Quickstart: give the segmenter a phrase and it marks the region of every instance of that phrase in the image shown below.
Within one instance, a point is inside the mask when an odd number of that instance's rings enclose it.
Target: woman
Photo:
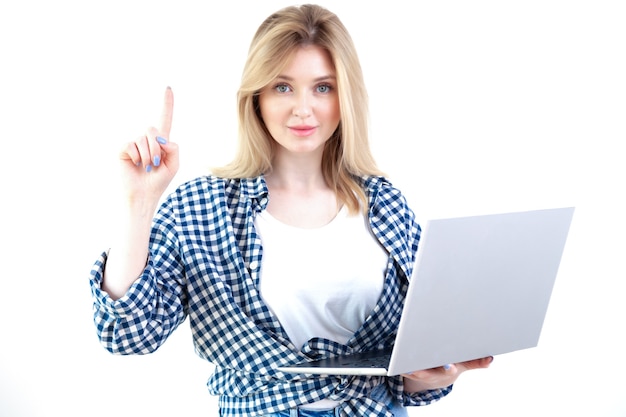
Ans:
[[[419,228],[402,194],[381,175],[368,148],[367,97],[358,58],[348,33],[335,14],[315,5],[283,8],[264,21],[253,38],[238,95],[240,135],[239,148],[232,164],[182,185],[157,207],[165,190],[178,169],[178,146],[169,140],[173,108],[173,91],[166,89],[162,124],[126,146],[119,157],[125,186],[125,220],[114,246],[95,263],[91,282],[95,303],[95,322],[102,344],[114,354],[140,354],[155,351],[181,322],[189,317],[197,353],[217,366],[208,387],[219,399],[221,415],[353,415],[381,416],[406,415],[405,406],[428,404],[445,396],[460,373],[468,369],[489,366],[490,358],[394,377],[313,376],[281,373],[275,368],[307,359],[387,347],[393,342],[419,239]]]

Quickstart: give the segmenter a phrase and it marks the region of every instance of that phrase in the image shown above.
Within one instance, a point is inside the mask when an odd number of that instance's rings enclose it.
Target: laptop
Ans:
[[[574,212],[573,207],[537,210],[429,220],[424,224],[413,272],[393,348],[387,350],[361,353],[324,359],[278,368],[284,372],[334,375],[378,375],[391,376],[531,348],[537,346]]]

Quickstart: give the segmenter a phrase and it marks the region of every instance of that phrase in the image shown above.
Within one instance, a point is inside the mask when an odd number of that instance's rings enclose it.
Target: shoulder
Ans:
[[[247,196],[254,196],[262,194],[266,191],[265,183],[262,177],[246,178],[225,178],[212,175],[205,175],[187,181],[178,186],[172,194],[173,196],[184,197],[203,195],[207,195],[217,197],[232,197],[236,195]]]
[[[369,199],[370,208],[382,206],[394,211],[399,211],[410,210],[407,204],[407,201],[401,190],[393,185],[391,181],[385,177],[379,176],[366,176],[360,178],[361,183]]]
[[[195,207],[204,210],[211,210],[211,207],[237,207],[245,205],[251,202],[267,200],[267,189],[266,184],[262,176],[251,178],[225,178],[212,175],[205,175],[187,181],[178,186],[168,197],[165,204],[179,207],[187,210]]]
[[[406,198],[400,190],[396,187],[387,179],[383,177],[370,176],[361,178],[368,197],[368,212],[373,225],[378,227],[409,230],[409,234],[419,236],[419,227],[416,223],[414,213],[409,206]]]
[[[373,232],[386,249],[397,262],[404,275],[409,278],[421,231],[420,225],[416,223],[413,211],[409,208],[406,198],[399,189],[392,185],[390,181],[383,177],[364,177],[363,183],[368,195],[369,203],[369,209],[368,213],[371,227]]]

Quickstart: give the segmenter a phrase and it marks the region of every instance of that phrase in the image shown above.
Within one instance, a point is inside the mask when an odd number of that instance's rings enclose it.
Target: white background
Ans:
[[[539,347],[497,357],[491,368],[462,375],[450,396],[439,403],[410,411],[415,416],[481,415],[486,416],[571,415],[624,416],[626,411],[624,350],[625,204],[624,200],[626,109],[626,14],[623,2],[606,0],[446,1],[419,2],[337,1],[321,2],[339,15],[352,34],[362,61],[371,98],[372,145],[382,168],[405,193],[419,218],[574,205],[576,211]],[[235,94],[249,42],[260,21],[289,1],[193,2],[189,1],[3,1],[0,5],[0,237],[0,416],[216,416],[216,402],[204,388],[212,367],[195,356],[186,322],[155,355],[115,358],[99,346],[92,323],[88,278],[91,264],[108,244],[114,215],[116,153],[123,143],[141,134],[148,125],[157,124],[164,87],[173,86],[176,102],[172,139],[181,145],[182,167],[174,183],[205,173],[208,167],[229,161],[236,137]]]

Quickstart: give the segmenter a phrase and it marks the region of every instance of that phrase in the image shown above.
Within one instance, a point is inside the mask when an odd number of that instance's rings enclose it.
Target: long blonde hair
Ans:
[[[368,175],[383,175],[378,169],[370,150],[368,134],[369,130],[368,98],[358,57],[350,35],[336,15],[324,8],[316,5],[304,5],[287,7],[271,15],[261,24],[252,40],[237,97],[239,124],[239,142],[235,157],[230,164],[213,170],[214,174],[228,178],[250,178],[272,170],[273,141],[261,118],[258,106],[258,95],[261,90],[276,79],[297,49],[305,45],[315,45],[328,51],[336,72],[341,121],[333,136],[326,142],[322,162],[322,170],[328,185],[334,188],[338,198],[354,213],[367,207],[365,194],[357,177]]]

